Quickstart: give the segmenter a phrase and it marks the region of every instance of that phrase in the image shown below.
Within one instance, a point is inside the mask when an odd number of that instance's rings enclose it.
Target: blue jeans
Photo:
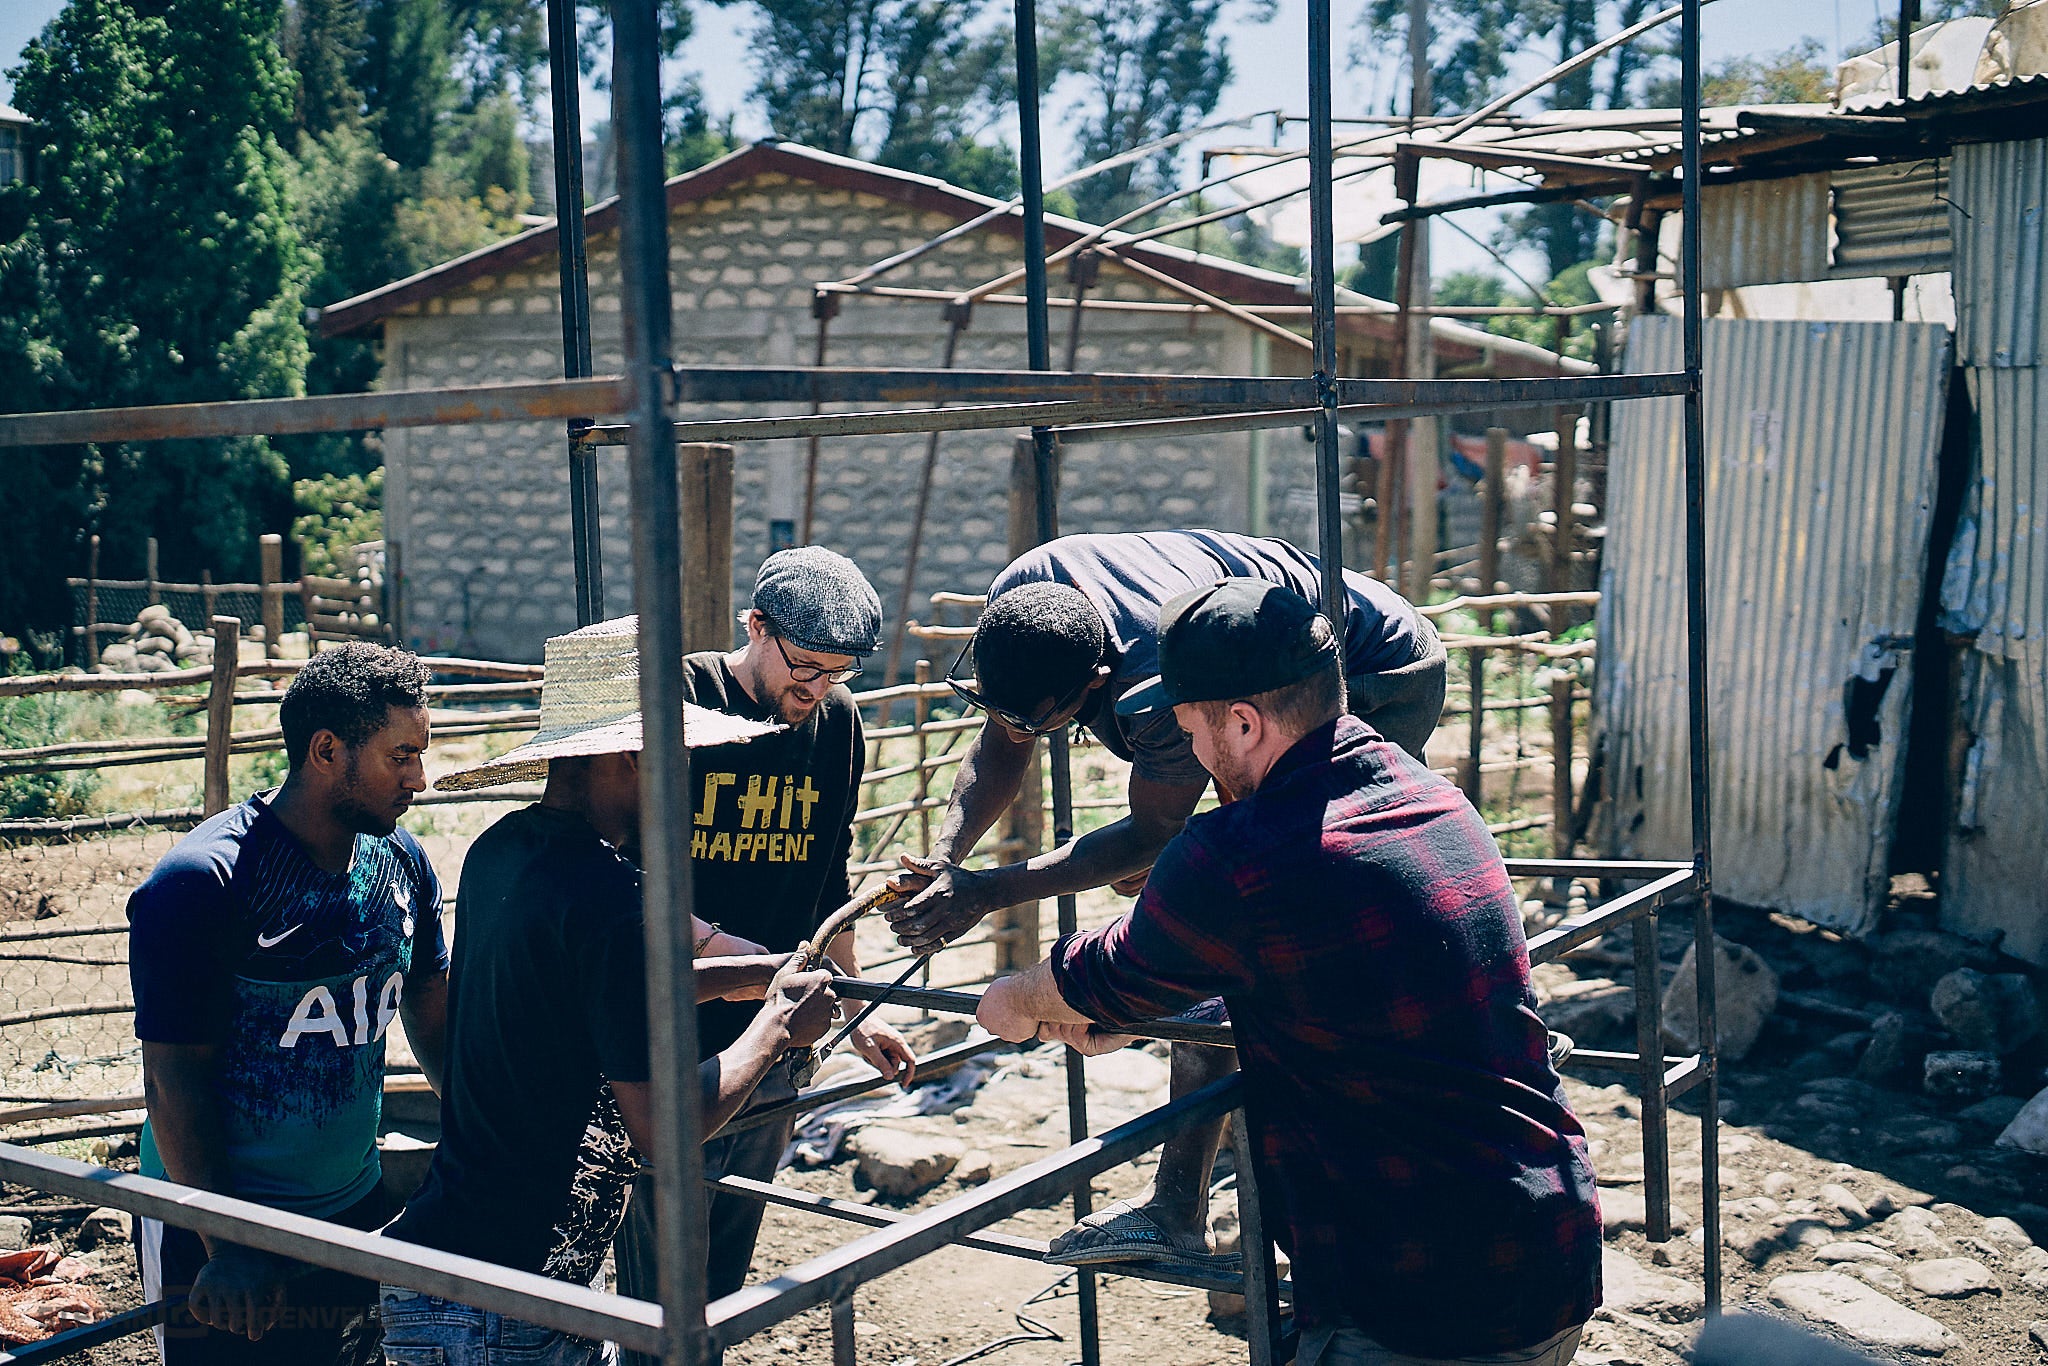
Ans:
[[[610,1344],[543,1327],[434,1296],[386,1285],[379,1288],[385,1359],[392,1366],[568,1366],[602,1366],[616,1359],[615,1350]]]

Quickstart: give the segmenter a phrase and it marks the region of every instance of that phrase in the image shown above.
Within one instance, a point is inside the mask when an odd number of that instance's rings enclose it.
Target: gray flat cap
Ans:
[[[863,656],[877,649],[882,611],[876,590],[850,559],[819,546],[804,546],[780,551],[766,559],[759,570],[752,606],[773,620],[792,644],[818,653]]]

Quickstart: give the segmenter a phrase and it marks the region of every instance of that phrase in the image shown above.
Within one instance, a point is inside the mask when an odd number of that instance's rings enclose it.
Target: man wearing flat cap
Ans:
[[[694,905],[727,934],[780,954],[800,947],[831,912],[852,898],[847,870],[865,750],[861,719],[846,686],[879,642],[882,606],[874,589],[852,560],[817,545],[780,551],[763,562],[745,618],[746,643],[734,651],[693,653],[685,658],[684,695],[692,703],[745,720],[779,724],[785,729],[741,743],[692,751]],[[708,1292],[714,1300],[744,1285],[765,1207],[760,1202],[715,1193],[709,1205]],[[789,1141],[790,1119],[715,1139],[705,1147],[706,1175],[771,1180]],[[616,1245],[622,1293],[652,1299],[656,1296],[651,1184],[643,1182]],[[884,1075],[909,1081],[913,1054],[896,1030],[872,1018],[849,1036],[853,1048]],[[711,1002],[699,1009],[700,1045],[706,1057],[730,1044],[746,1027],[753,1011],[743,1004]],[[851,928],[827,947],[842,972],[859,974]],[[756,1092],[756,1104],[771,1104],[794,1093],[780,1066]]]
[[[979,1022],[1004,1040],[1054,1039],[1095,1054],[1130,1042],[1114,1030],[1220,995],[1227,1004],[1243,1068],[1245,1111],[1263,1214],[1291,1256],[1302,1366],[1456,1366],[1460,1363],[1566,1366],[1600,1297],[1601,1222],[1584,1129],[1569,1107],[1535,1005],[1516,896],[1483,820],[1454,787],[1347,709],[1338,651],[1327,621],[1292,590],[1236,577],[1171,598],[1160,613],[1159,678],[1128,690],[1116,705],[1128,715],[1170,715],[1227,798],[1220,809],[1192,817],[1161,853],[1133,910],[1101,929],[1062,937],[1045,962],[996,982],[981,999]]]

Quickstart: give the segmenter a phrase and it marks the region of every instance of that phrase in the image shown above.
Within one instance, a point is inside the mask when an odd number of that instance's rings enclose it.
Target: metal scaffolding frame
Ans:
[[[1304,377],[1073,374],[1052,372],[1037,93],[1035,0],[1015,0],[1029,370],[1021,371],[674,366],[655,0],[613,0],[614,123],[619,132],[625,374],[590,378],[588,289],[583,256],[572,6],[549,0],[566,378],[557,382],[0,416],[0,447],[560,419],[567,422],[579,620],[603,614],[593,444],[628,446],[645,741],[642,828],[660,1262],[659,1304],[632,1300],[205,1192],[0,1144],[0,1180],[84,1199],[328,1268],[420,1290],[696,1366],[711,1352],[818,1305],[831,1304],[835,1365],[854,1361],[852,1296],[863,1283],[948,1246],[1036,1257],[1038,1244],[983,1231],[1014,1212],[1066,1192],[1085,1213],[1091,1176],[1243,1105],[1238,1076],[1090,1137],[1081,1057],[1067,1052],[1072,1146],[949,1202],[905,1217],[730,1180],[720,1187],[875,1228],[854,1241],[708,1306],[686,1250],[705,1210],[693,968],[685,925],[692,905],[682,699],[682,568],[676,442],[1029,426],[1036,469],[1038,538],[1057,535],[1059,433],[1089,440],[1135,430],[1229,431],[1312,422],[1316,437],[1317,525],[1326,603],[1343,602],[1337,422],[1347,413],[1380,417],[1672,396],[1683,399],[1692,858],[1688,861],[1509,860],[1510,874],[1633,881],[1642,885],[1530,940],[1538,964],[1627,925],[1635,934],[1637,1051],[1578,1052],[1577,1064],[1635,1074],[1641,1090],[1649,1237],[1670,1236],[1666,1112],[1677,1095],[1702,1089],[1701,1191],[1708,1312],[1720,1307],[1716,1035],[1709,805],[1699,223],[1701,0],[1682,0],[1681,33],[1684,369],[1672,374],[1512,380],[1358,380],[1338,375],[1332,182],[1331,0],[1308,0],[1312,375]],[[1244,1276],[1190,1281],[1246,1294],[1251,1363],[1285,1360],[1271,1241],[1263,1227],[1242,1123],[1237,1125]],[[1680,897],[1693,900],[1701,1051],[1687,1059],[1663,1056],[1657,985],[1657,911]],[[678,405],[735,402],[919,404],[911,409],[760,419],[679,421]],[[1056,839],[1072,839],[1071,787],[1063,735],[1051,750]],[[1082,1361],[1101,1359],[1092,1275],[1081,1273]],[[940,1011],[972,1012],[971,994],[900,989],[894,999]],[[1163,1021],[1135,1033],[1215,1043],[1229,1034]],[[102,1324],[33,1349],[45,1361],[107,1335]],[[848,999],[872,999],[880,986],[840,978]],[[1061,930],[1074,928],[1074,898],[1060,898]]]

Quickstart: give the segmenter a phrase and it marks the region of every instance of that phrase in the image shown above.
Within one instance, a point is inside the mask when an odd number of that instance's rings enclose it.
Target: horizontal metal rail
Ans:
[[[871,1070],[871,1075],[857,1076],[848,1080],[807,1089],[784,1101],[748,1110],[735,1117],[712,1137],[721,1137],[755,1128],[855,1097],[890,1083],[891,1079]],[[945,1075],[978,1055],[1015,1052],[1019,1045],[992,1038],[965,1041],[916,1060],[916,1077],[920,1082]]]
[[[1242,1076],[1235,1073],[1198,1091],[999,1178],[969,1194],[914,1215],[715,1302],[707,1312],[714,1346],[730,1346],[767,1327],[852,1292],[861,1285],[1046,1199],[1069,1192],[1076,1182],[1136,1157],[1185,1127],[1217,1118],[1242,1104]]]
[[[723,1191],[770,1204],[872,1227],[893,1227],[914,1216],[750,1179],[730,1176],[706,1183]],[[1243,1276],[1227,1273],[1174,1272],[1150,1263],[1099,1264],[1096,1269],[1104,1274],[1192,1288],[1243,1294]],[[1048,1242],[995,1231],[965,1235],[955,1245],[1042,1264],[1049,1248]],[[1292,1300],[1292,1280],[1279,1282],[1281,1300]]]
[[[0,1366],[36,1366],[61,1360],[86,1349],[151,1329],[168,1321],[172,1314],[186,1302],[185,1294],[171,1294],[162,1299],[114,1314],[98,1322],[78,1327],[31,1344],[0,1350]]]
[[[46,412],[0,416],[0,447],[12,447],[481,424],[613,415],[624,411],[619,380],[604,378],[219,403]],[[1025,403],[1104,404],[1096,417],[1120,419],[1128,404],[1258,410],[1310,408],[1316,400],[1314,379],[1253,376],[1102,374],[1028,371],[700,366],[674,370],[672,404],[901,402],[915,405]],[[1691,382],[1683,372],[1493,379],[1343,379],[1335,382],[1339,405],[1421,405],[1425,411],[1454,411],[1684,395]],[[815,418],[778,419],[777,435],[802,435],[843,415],[822,414]],[[1092,415],[1077,408],[1068,420],[1085,423]],[[694,432],[724,431],[733,424],[717,423]]]
[[[123,1210],[212,1237],[368,1279],[391,1283],[586,1337],[611,1340],[635,1351],[658,1353],[662,1347],[660,1308],[651,1304],[338,1225],[223,1195],[86,1164],[12,1144],[0,1144],[0,1180]]]
[[[29,413],[0,417],[0,447],[205,438],[239,435],[272,435],[597,417],[624,413],[623,383],[615,376],[596,378],[318,396]]]
[[[1654,878],[1677,872],[1690,872],[1692,865],[1682,861],[1640,860],[1506,858],[1505,863],[1511,877],[1546,876],[1582,876],[1598,878]]]
[[[1694,889],[1696,885],[1695,869],[1689,867],[1670,873],[1538,935],[1527,941],[1531,964],[1550,962],[1571,949],[1596,939]]]
[[[1141,418],[1166,406],[1198,413],[1228,410],[1237,405],[1142,402],[1111,406],[1107,413],[1100,403],[1049,401],[1037,402],[763,417],[676,421],[673,426],[677,442],[722,443],[801,437],[837,437],[999,429],[1023,426],[1056,426],[1068,422]],[[617,424],[592,427],[582,444],[601,446],[625,446],[629,429]]]
[[[846,999],[868,1001],[885,998],[895,1004],[917,1007],[939,1013],[973,1016],[981,999],[974,993],[904,986],[892,988],[888,984],[861,979],[834,977],[833,990]],[[1105,1030],[1132,1037],[1233,1047],[1234,1038],[1229,1025],[1205,1024],[1173,1020],[1154,1020]]]

